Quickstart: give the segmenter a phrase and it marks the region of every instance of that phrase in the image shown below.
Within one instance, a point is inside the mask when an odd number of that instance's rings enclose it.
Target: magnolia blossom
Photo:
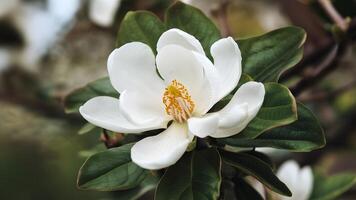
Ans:
[[[313,174],[311,168],[308,166],[301,168],[299,166],[294,160],[289,160],[281,165],[277,172],[277,176],[281,181],[285,183],[292,193],[292,197],[283,196],[268,190],[273,200],[308,200],[311,194],[313,186]],[[257,192],[259,192],[263,199],[266,199],[266,190],[261,183],[252,177],[248,177],[247,180]]]
[[[89,6],[89,16],[92,21],[98,25],[104,27],[108,27],[112,25],[114,21],[114,17],[121,3],[121,0],[91,0]]]
[[[255,117],[263,102],[265,93],[264,84],[251,81],[242,85],[233,96],[230,102],[221,110],[217,112],[208,113],[212,106],[232,91],[237,85],[241,75],[241,54],[237,44],[231,37],[218,40],[212,45],[210,51],[215,63],[213,63],[208,59],[200,43],[195,37],[177,29],[170,29],[161,35],[157,44],[157,54],[156,59],[150,47],[143,43],[133,42],[126,44],[112,52],[108,59],[108,71],[111,83],[120,94],[120,98],[101,96],[90,99],[80,109],[81,115],[89,122],[100,127],[116,132],[135,134],[155,129],[168,128],[158,135],[147,137],[136,143],[131,150],[131,157],[134,162],[145,169],[160,169],[174,164],[183,155],[194,136],[203,138],[209,136],[217,138],[228,137],[236,134],[243,130],[251,120]]]
[[[25,42],[25,47],[18,49],[15,47],[0,47],[0,56],[6,56],[6,61],[0,61],[0,69],[5,69],[11,65],[16,65],[25,66],[28,70],[33,70],[37,69],[39,60],[45,55],[54,44],[64,37],[71,27],[75,16],[80,6],[80,0],[47,0],[43,2],[39,2],[14,0],[0,0],[0,20],[5,20],[15,27],[19,32]]]
[[[277,176],[281,181],[285,183],[292,193],[292,197],[288,197],[279,195],[279,200],[308,200],[311,194],[313,186],[313,176],[311,168],[308,166],[301,168],[299,166],[294,160],[289,160],[291,161],[287,161],[281,165],[279,169],[278,168]]]

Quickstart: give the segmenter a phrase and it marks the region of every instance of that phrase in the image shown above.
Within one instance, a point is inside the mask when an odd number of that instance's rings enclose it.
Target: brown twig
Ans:
[[[216,15],[220,25],[221,31],[223,37],[230,36],[231,36],[231,30],[227,20],[228,19],[226,13],[228,8],[229,2],[228,0],[220,0],[220,5],[217,11],[216,10]]]
[[[318,0],[319,3],[324,10],[325,12],[334,22],[342,31],[346,32],[348,28],[348,24],[345,19],[341,16],[332,4],[333,3],[329,0]]]
[[[303,102],[314,101],[326,100],[335,98],[335,97],[356,87],[356,80],[353,81],[345,85],[330,92],[323,91],[323,92],[314,93],[310,95],[298,97],[300,98],[297,99]]]
[[[283,73],[280,80],[285,81],[295,76],[300,75],[307,66],[317,63],[322,58],[327,54],[329,50],[335,43],[333,39],[331,34],[326,31],[323,25],[323,21],[317,16],[309,6],[302,3],[300,1],[294,0],[287,1],[283,0],[278,0],[283,12],[285,13],[294,25],[302,27],[306,31],[307,35],[307,39],[304,46],[304,55],[302,60],[299,64]]]
[[[100,141],[102,141],[108,149],[111,148],[118,147],[120,144],[120,140],[121,142],[124,138],[123,134],[119,133],[115,133],[115,135],[111,137],[106,129],[103,129],[103,131],[101,135],[100,136]]]
[[[294,95],[297,96],[304,90],[312,86],[326,76],[332,72],[336,69],[345,51],[346,47],[346,42],[341,43],[343,44],[336,45],[333,47],[329,53],[320,64],[313,69],[309,71],[310,72],[304,74],[303,78],[294,85],[296,86],[291,87],[291,90]]]

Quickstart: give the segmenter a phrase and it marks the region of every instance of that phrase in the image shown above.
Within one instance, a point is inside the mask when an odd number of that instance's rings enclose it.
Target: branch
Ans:
[[[353,81],[333,91],[329,92],[323,91],[324,92],[314,93],[313,94],[306,96],[302,96],[297,99],[304,102],[311,101],[318,101],[323,100],[332,99],[345,92],[356,87],[356,80]]]
[[[335,8],[330,0],[318,0],[319,3],[326,13],[334,22],[342,31],[346,32],[348,28],[348,24],[346,20],[341,16]]]
[[[331,49],[329,53],[321,63],[313,69],[304,75],[304,77],[292,87],[291,88],[292,93],[297,96],[304,90],[312,86],[326,76],[332,72],[336,69],[345,51],[346,47],[346,42],[343,42],[342,44],[336,45]]]
[[[217,11],[216,12],[216,16],[219,22],[222,34],[224,37],[232,35],[230,34],[232,33],[227,20],[227,16],[226,13],[228,8],[229,2],[229,0],[220,0],[220,5]]]
[[[100,141],[102,141],[108,149],[111,148],[117,147],[119,146],[121,141],[124,139],[124,135],[120,133],[114,133],[116,134],[112,137],[111,137],[106,129],[103,129],[103,131],[101,135],[100,136]]]

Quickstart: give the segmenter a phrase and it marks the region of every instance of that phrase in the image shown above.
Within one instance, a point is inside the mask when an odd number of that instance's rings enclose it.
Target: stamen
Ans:
[[[164,93],[163,96],[163,103],[164,103],[166,107],[165,109],[167,114],[172,116],[177,122],[182,123],[186,121],[191,115],[194,110],[195,106],[194,102],[192,101],[191,97],[188,92],[188,91],[183,84],[179,83],[177,80],[173,80],[171,84],[166,88]]]

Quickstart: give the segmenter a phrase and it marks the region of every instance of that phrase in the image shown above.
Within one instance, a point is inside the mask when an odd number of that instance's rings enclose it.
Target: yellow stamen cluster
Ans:
[[[185,122],[191,115],[194,110],[195,106],[194,102],[192,101],[191,97],[188,92],[188,91],[183,84],[179,83],[177,80],[173,80],[171,84],[166,88],[164,93],[163,96],[163,103],[164,103],[166,107],[165,109],[167,114],[173,117],[175,121],[179,122],[180,123]]]

